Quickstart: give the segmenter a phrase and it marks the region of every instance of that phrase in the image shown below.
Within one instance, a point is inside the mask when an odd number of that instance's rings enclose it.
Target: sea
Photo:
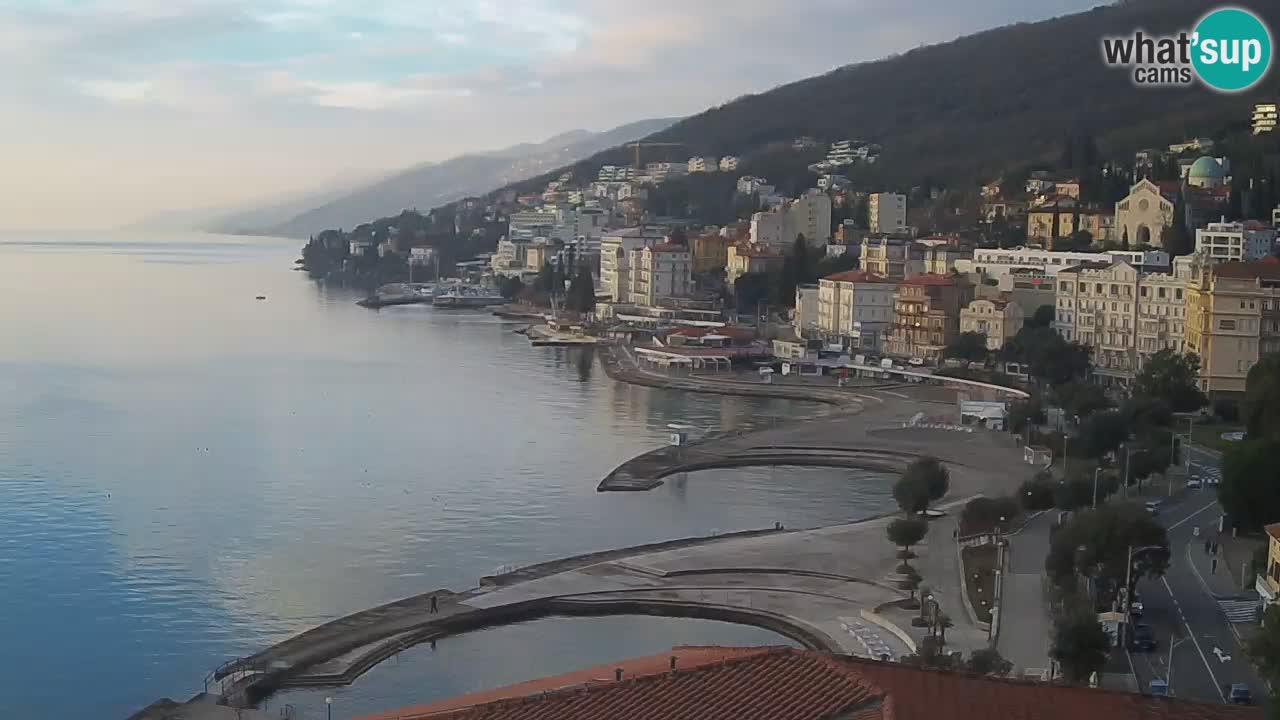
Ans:
[[[201,691],[212,668],[344,614],[437,588],[466,589],[497,569],[634,544],[772,526],[811,527],[882,513],[892,504],[888,479],[870,472],[807,468],[757,468],[693,473],[647,493],[600,494],[595,487],[618,463],[668,442],[672,422],[692,425],[700,434],[758,426],[825,411],[810,403],[690,394],[625,385],[608,378],[590,349],[531,348],[514,325],[483,311],[442,311],[420,306],[369,310],[356,306],[361,291],[318,283],[294,268],[301,242],[289,239],[177,234],[34,233],[0,238],[0,717],[123,719],[158,698],[186,699]],[[297,718],[352,717],[692,644],[783,644],[787,640],[763,630],[712,621],[619,617],[545,620],[483,631],[405,651],[346,688],[285,693],[264,703],[270,712],[290,704]]]

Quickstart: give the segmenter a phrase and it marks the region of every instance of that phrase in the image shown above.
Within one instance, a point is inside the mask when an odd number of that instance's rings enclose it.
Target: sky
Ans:
[[[160,212],[207,207],[238,207],[467,152],[538,140],[575,128],[601,130],[644,118],[684,115],[852,62],[869,60],[1001,25],[1085,10],[1099,0],[792,0],[122,0],[0,0],[0,229],[114,228]]]

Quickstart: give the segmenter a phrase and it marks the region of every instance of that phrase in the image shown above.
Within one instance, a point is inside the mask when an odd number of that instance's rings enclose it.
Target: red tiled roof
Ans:
[[[867,283],[888,283],[892,281],[882,276],[864,271],[857,270],[848,271],[837,273],[827,276],[821,279],[838,282]]]
[[[1097,689],[991,678],[921,669],[907,665],[846,658],[845,665],[885,695],[885,720],[975,720],[988,718],[1006,720],[1125,720],[1141,718],[1155,720],[1225,720],[1263,717],[1262,709],[1257,708],[1163,698]]]
[[[434,718],[442,714],[504,700],[527,697],[553,691],[613,683],[616,669],[623,669],[624,678],[631,679],[669,672],[671,657],[676,658],[677,671],[687,671],[708,665],[738,658],[755,656],[769,652],[771,648],[763,647],[679,646],[669,652],[585,669],[545,678],[541,678],[496,689],[476,692],[431,703],[365,716],[359,720],[418,720],[424,718]]]
[[[1280,263],[1266,260],[1252,262],[1230,261],[1214,266],[1211,271],[1214,276],[1236,279],[1257,279],[1280,280]]]
[[[1268,535],[1280,541],[1280,523],[1272,523],[1274,524],[1266,525],[1264,528]]]
[[[812,720],[845,717],[880,704],[875,691],[840,662],[817,653],[797,651],[783,648],[700,667],[689,671],[646,676],[594,687],[555,692],[532,698],[507,700],[436,716],[442,720]],[[883,715],[873,714],[865,716],[879,720]]]
[[[991,678],[928,670],[900,664],[834,656],[787,648],[759,648],[692,666],[678,662],[676,672],[651,669],[641,676],[625,675],[621,682],[612,681],[612,665],[585,671],[605,675],[601,683],[594,677],[566,686],[569,675],[507,689],[527,688],[527,692],[496,691],[503,698],[483,705],[443,705],[425,715],[415,711],[384,714],[378,717],[442,720],[840,720],[1006,720],[1127,720],[1138,717],[1153,720],[1227,720],[1263,718],[1262,709],[1222,704],[1196,702],[1085,688]]]

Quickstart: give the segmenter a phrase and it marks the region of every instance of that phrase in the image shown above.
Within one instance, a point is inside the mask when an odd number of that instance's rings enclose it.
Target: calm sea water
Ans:
[[[771,525],[817,525],[874,514],[891,504],[884,479],[845,471],[791,469],[707,472],[644,494],[597,494],[593,488],[618,462],[664,443],[670,421],[716,430],[820,411],[809,404],[681,394],[614,384],[586,352],[533,348],[508,325],[486,314],[414,308],[369,311],[355,306],[356,292],[319,286],[291,269],[297,241],[207,236],[138,238],[28,235],[0,238],[0,654],[0,714],[6,717],[123,718],[159,696],[186,699],[215,665],[342,614],[439,587],[467,588],[495,568],[636,543]],[[747,628],[692,621],[620,618],[546,621],[525,627],[493,630],[402,657],[349,688],[349,712],[378,710],[693,642],[773,642],[777,637]]]

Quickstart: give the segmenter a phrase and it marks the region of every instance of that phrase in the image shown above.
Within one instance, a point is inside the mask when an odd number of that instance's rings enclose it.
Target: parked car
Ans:
[[[1157,643],[1152,629],[1149,625],[1141,624],[1133,625],[1129,640],[1129,646],[1131,650],[1138,651],[1154,651],[1157,647]]]
[[[1154,500],[1145,502],[1145,510],[1152,516],[1156,516],[1159,514],[1161,502]]]
[[[1157,679],[1149,682],[1148,689],[1148,694],[1154,696],[1161,697],[1165,697],[1169,696],[1169,690],[1168,683],[1164,680]]]
[[[1135,596],[1134,600],[1130,605],[1129,613],[1134,618],[1142,618],[1144,611],[1144,605],[1139,597]]]
[[[1193,476],[1186,481],[1186,489],[1198,489],[1203,487],[1205,481],[1199,476]]]
[[[1228,702],[1232,704],[1252,705],[1252,696],[1249,687],[1243,683],[1236,683],[1231,685],[1227,697]]]

